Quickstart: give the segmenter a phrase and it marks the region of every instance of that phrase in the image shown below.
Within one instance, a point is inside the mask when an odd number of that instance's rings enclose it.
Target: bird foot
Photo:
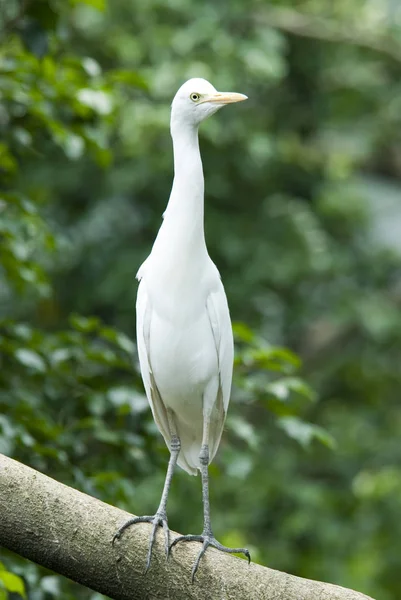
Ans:
[[[157,512],[156,515],[136,517],[129,519],[120,527],[114,535],[112,540],[112,544],[121,537],[122,533],[130,526],[139,523],[150,523],[152,527],[149,543],[145,572],[146,573],[150,567],[152,552],[158,526],[162,526],[165,534],[165,546],[166,556],[168,559],[170,548],[170,531],[168,525],[166,512]]]
[[[250,563],[251,559],[249,551],[245,548],[231,548],[224,546],[214,538],[214,536],[210,533],[203,532],[201,535],[184,535],[176,537],[170,545],[170,549],[177,544],[181,542],[186,542],[197,541],[202,543],[202,547],[197,557],[192,570],[191,581],[194,582],[194,578],[201,560],[206,551],[209,546],[213,547],[223,552],[230,553],[243,553],[248,559],[248,563]]]

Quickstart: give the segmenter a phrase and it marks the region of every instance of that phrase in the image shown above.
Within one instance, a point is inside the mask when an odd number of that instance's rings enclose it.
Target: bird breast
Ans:
[[[201,406],[205,390],[214,380],[218,381],[218,359],[215,341],[207,309],[207,297],[220,283],[218,271],[207,254],[175,256],[175,260],[168,260],[169,256],[152,253],[148,259],[142,275],[148,296],[150,315],[149,346],[150,362],[154,377],[161,396],[165,405],[173,409],[179,406],[181,411],[190,404],[195,402]]]
[[[218,359],[212,331],[206,310],[196,320],[191,323],[186,324],[167,321],[156,312],[152,310],[149,342],[150,352],[150,361],[155,380],[161,396],[166,406],[174,409],[178,408],[185,413],[185,408],[191,406],[194,402],[198,404],[201,412],[203,394],[206,388],[213,379],[218,377]],[[189,412],[189,417],[193,413]]]
[[[143,276],[152,308],[159,317],[170,323],[177,328],[188,328],[206,314],[206,305],[209,294],[217,288],[220,282],[219,272],[211,260],[206,251],[197,253],[173,252],[171,248],[162,253],[153,251],[146,262],[146,268],[143,272]]]

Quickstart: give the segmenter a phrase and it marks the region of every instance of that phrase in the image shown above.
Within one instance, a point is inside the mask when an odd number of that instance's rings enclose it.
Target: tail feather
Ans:
[[[201,449],[203,433],[203,419],[202,417],[194,423],[194,422],[189,423],[181,418],[175,413],[174,418],[178,436],[181,442],[181,450],[177,461],[178,465],[190,474],[196,475],[200,465],[199,460],[199,456]],[[213,460],[219,445],[223,429],[225,418],[225,413],[221,388],[219,388],[218,394],[212,411],[209,432],[209,463]]]
[[[202,427],[197,427],[192,424],[185,423],[175,417],[175,422],[177,429],[177,434],[181,443],[181,448],[177,462],[179,466],[192,475],[197,475],[198,470],[200,465],[199,460],[199,456],[201,448],[202,434]]]

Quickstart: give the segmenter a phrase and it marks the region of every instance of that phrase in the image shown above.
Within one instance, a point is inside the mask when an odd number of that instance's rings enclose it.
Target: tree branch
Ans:
[[[143,574],[148,544],[150,525],[138,525],[127,531],[119,542],[112,546],[111,539],[117,528],[129,515],[122,511],[56,481],[7,457],[0,455],[0,545],[116,600],[162,599],[197,600],[207,598],[231,600],[373,600],[362,594],[333,585],[299,578],[254,564],[248,565],[246,561],[209,549],[202,560],[194,585],[189,582],[193,562],[199,549],[198,544],[183,544],[174,549],[168,563],[165,559],[162,534],[158,536],[150,569],[147,575]]]
[[[287,8],[268,8],[256,16],[255,21],[296,36],[336,43],[351,45],[377,52],[401,63],[401,45],[391,37],[391,32],[386,32],[382,34],[370,35],[365,28],[352,26],[344,22],[340,23],[321,16],[308,14]]]

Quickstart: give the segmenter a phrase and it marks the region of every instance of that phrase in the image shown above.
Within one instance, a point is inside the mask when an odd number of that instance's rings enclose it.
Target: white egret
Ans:
[[[164,528],[167,557],[171,547],[181,541],[198,541],[203,544],[192,571],[192,580],[208,545],[232,553],[243,553],[251,560],[246,548],[226,548],[215,539],[211,529],[208,481],[208,465],[216,454],[222,433],[230,397],[233,362],[233,337],[227,300],[218,270],[208,255],[204,234],[204,179],[198,140],[198,127],[200,123],[225,105],[247,99],[245,95],[237,93],[219,93],[207,80],[196,78],[185,82],[174,97],[171,113],[171,131],[174,155],[174,181],[163,221],[150,254],[138,271],[137,277],[140,282],[137,299],[137,340],[141,372],[148,400],[156,423],[171,453],[164,487],[159,507],[155,515],[132,518],[121,526],[113,538],[119,538],[126,528],[136,523],[148,522],[152,524],[146,570],[149,568],[154,540],[159,524]],[[170,546],[166,507],[171,480],[176,463],[190,474],[201,473],[204,516],[204,527],[201,535],[190,535],[177,537]]]

